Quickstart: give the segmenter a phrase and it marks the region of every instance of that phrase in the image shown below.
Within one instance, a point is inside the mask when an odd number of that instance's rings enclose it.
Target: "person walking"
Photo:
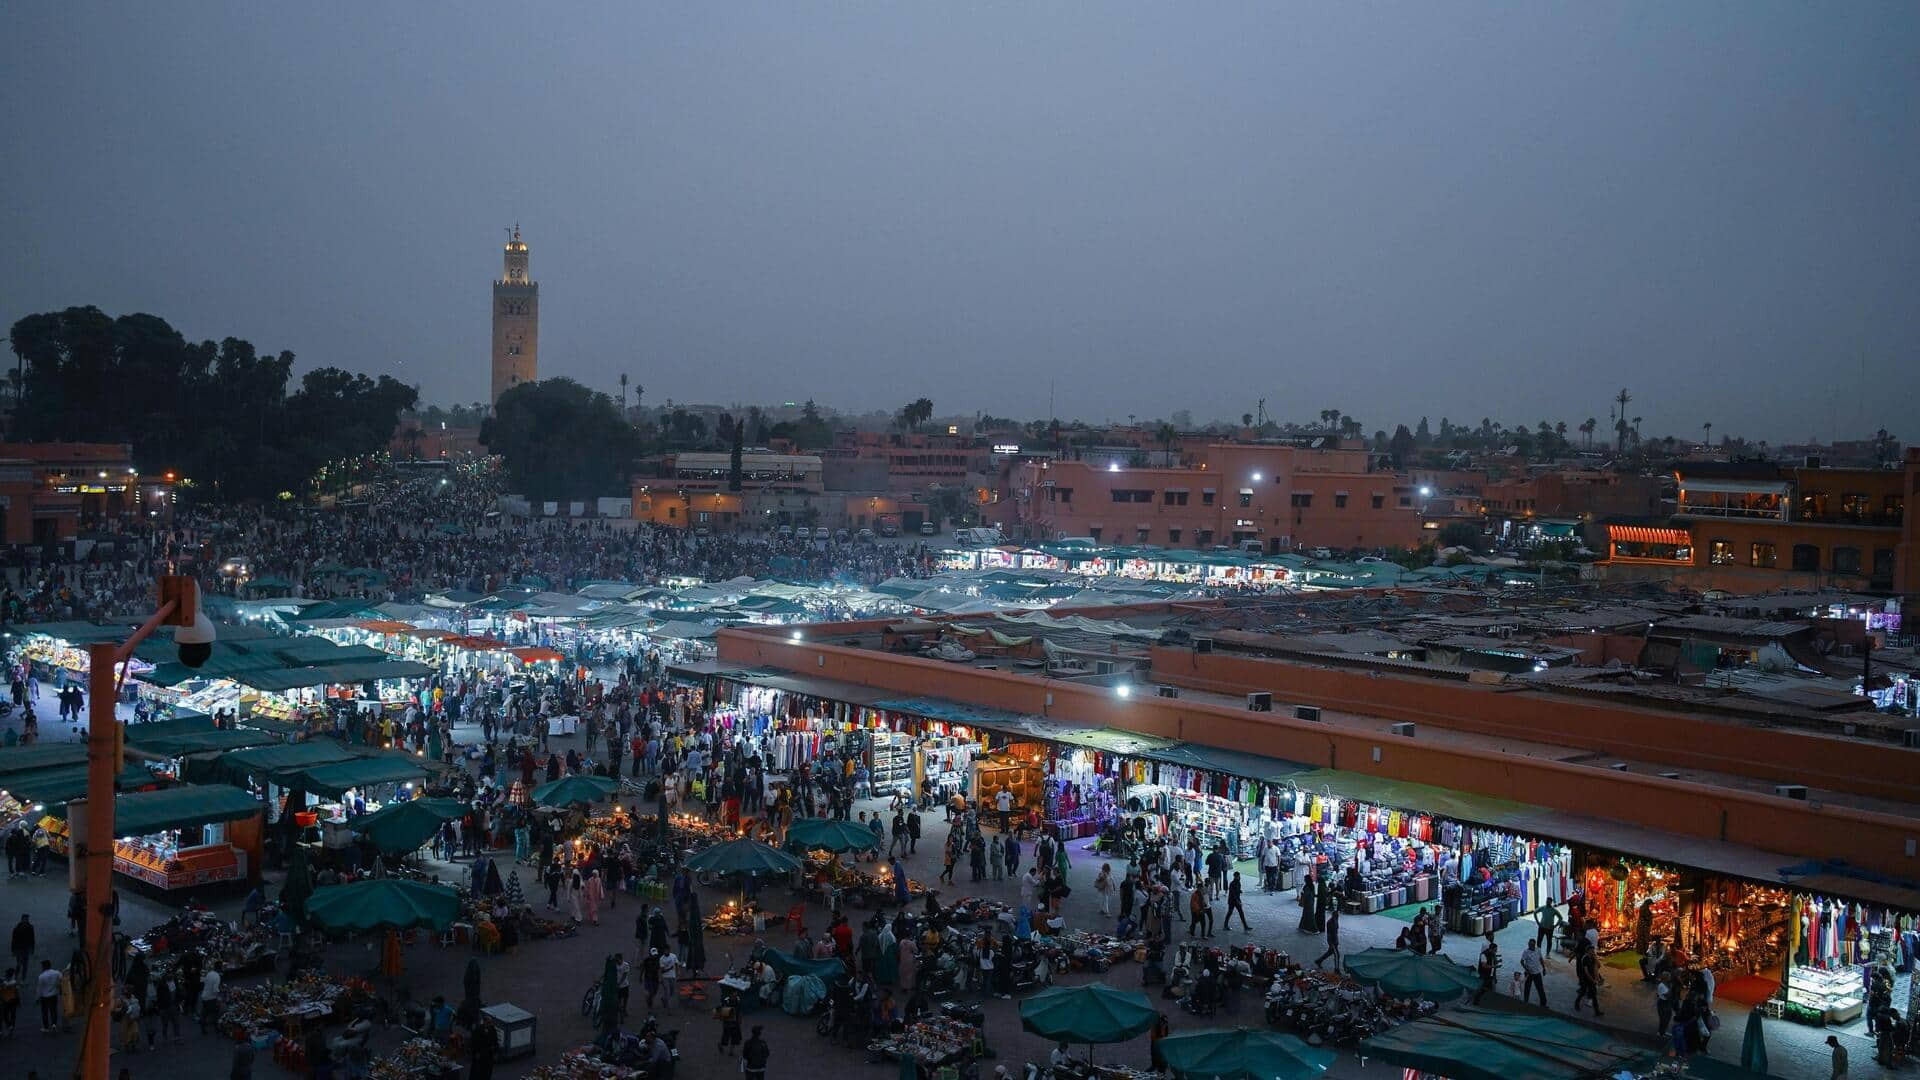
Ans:
[[[663,1002],[662,1007],[663,1011],[672,1011],[678,990],[679,974],[679,959],[675,951],[669,950],[660,955],[659,972]]]
[[[729,1047],[736,1054],[742,1044],[740,1025],[740,1004],[736,992],[730,988],[724,990],[720,1004],[714,1011],[714,1017],[722,1024],[718,1052],[724,1056],[729,1054]]]
[[[31,960],[36,948],[36,933],[28,914],[22,914],[12,933],[11,942],[11,949],[16,968],[23,979],[31,969]]]
[[[744,1080],[765,1080],[770,1053],[770,1049],[762,1034],[763,1028],[757,1025],[751,1029],[751,1036],[741,1049],[742,1073]]]
[[[1537,927],[1536,940],[1540,947],[1550,955],[1554,944],[1555,933],[1563,918],[1550,900],[1542,904],[1535,917]]]
[[[1538,990],[1542,1007],[1547,1004],[1543,981],[1544,967],[1544,956],[1540,943],[1537,939],[1529,942],[1518,959],[1523,977],[1522,1003],[1529,1001],[1533,992]]]
[[[1596,1018],[1603,1015],[1598,1004],[1599,972],[1598,968],[1597,951],[1591,943],[1583,942],[1575,962],[1575,968],[1578,990],[1572,1011],[1578,1012],[1583,1001],[1591,1001]]]
[[[1471,999],[1471,1003],[1477,1005],[1487,993],[1493,990],[1501,963],[1498,947],[1492,931],[1488,931],[1485,936],[1485,944],[1480,954],[1477,966],[1480,982]]]
[[[42,959],[40,971],[35,981],[36,995],[40,1012],[42,1033],[58,1032],[61,1019],[60,1001],[61,979],[59,971],[54,969],[51,961]]]
[[[491,1080],[499,1048],[499,1034],[493,1024],[484,1020],[474,1026],[468,1043],[469,1061],[468,1080]]]
[[[203,1035],[208,1033],[209,1025],[218,1018],[222,985],[222,977],[218,967],[210,964],[204,972],[199,990],[198,1005],[198,1018],[200,1029]]]
[[[1839,1080],[1848,1074],[1848,1052],[1835,1036],[1829,1034],[1825,1040],[1825,1044],[1831,1048],[1830,1057],[1831,1072],[1830,1077],[1834,1080]]]
[[[1320,969],[1327,958],[1333,957],[1338,965],[1340,952],[1339,945],[1339,926],[1340,910],[1337,905],[1328,909],[1325,926],[1325,936],[1328,948],[1314,961],[1316,969]],[[1195,890],[1196,894],[1201,890]]]
[[[1251,932],[1243,904],[1242,881],[1240,871],[1233,872],[1227,887],[1227,904],[1226,913],[1223,923],[1223,930],[1230,929],[1231,920],[1236,912],[1241,916],[1243,932]]]
[[[1112,877],[1111,866],[1109,862],[1103,864],[1093,886],[1100,899],[1100,909],[1103,916],[1112,915],[1111,902],[1115,887]]]

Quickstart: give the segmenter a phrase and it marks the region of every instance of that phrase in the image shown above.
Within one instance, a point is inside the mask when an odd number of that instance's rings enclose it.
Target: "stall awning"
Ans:
[[[414,628],[412,624],[400,621],[380,619],[366,619],[357,621],[353,624],[360,629],[379,634],[389,634],[404,633]]]
[[[340,685],[387,679],[424,677],[433,673],[433,668],[426,664],[410,661],[371,662],[336,664],[318,667],[303,667],[240,673],[234,676],[234,681],[263,692],[279,692],[291,689],[331,685]]]
[[[446,642],[448,646],[470,651],[499,651],[508,648],[505,642],[493,638],[481,636],[465,636],[451,639]]]
[[[125,741],[129,744],[137,744],[168,736],[209,732],[216,730],[211,716],[187,711],[188,715],[179,715],[172,719],[129,723],[125,725]]]
[[[232,783],[240,783],[250,776],[266,777],[282,772],[353,759],[358,756],[341,744],[330,739],[266,746],[228,752],[205,766],[207,778]]]
[[[1618,542],[1682,546],[1690,546],[1692,542],[1690,534],[1685,529],[1623,525],[1607,525],[1609,541]]]
[[[1619,1034],[1553,1016],[1496,1012],[1467,1007],[1427,1016],[1364,1040],[1361,1052],[1391,1064],[1463,1080],[1556,1080],[1613,1075],[1655,1056],[1649,1049],[1623,1040]]]
[[[7,777],[0,788],[22,803],[55,804],[85,796],[88,785],[88,767],[83,764],[34,771]],[[116,780],[116,790],[132,791],[164,782],[145,768],[135,764],[128,767]]]
[[[64,621],[22,625],[16,628],[21,635],[42,635],[76,645],[119,641],[131,635],[131,627],[123,625],[106,625],[83,621]]]
[[[564,660],[565,656],[556,650],[540,647],[523,647],[509,650],[510,654],[522,663],[558,662]]]
[[[0,754],[0,778],[42,768],[85,763],[87,755],[86,747],[80,743],[56,743],[12,747]]]
[[[128,748],[131,752],[157,758],[169,758],[212,751],[225,751],[272,744],[279,741],[277,736],[258,730],[219,730],[128,739]]]
[[[297,782],[310,792],[337,798],[343,796],[348,789],[383,783],[422,781],[427,774],[423,768],[396,756],[343,761],[274,775],[274,781],[285,787]]]
[[[263,803],[248,792],[231,786],[218,784],[203,786],[189,785],[160,790],[120,795],[115,800],[115,836],[120,837],[142,836],[166,830],[247,818],[263,812]],[[84,799],[69,803],[69,817],[76,807],[85,805]]]

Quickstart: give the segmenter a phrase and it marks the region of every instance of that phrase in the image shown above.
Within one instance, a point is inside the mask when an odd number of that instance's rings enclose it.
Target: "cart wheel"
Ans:
[[[581,1015],[591,1017],[597,1010],[599,995],[599,986],[590,987],[583,996],[581,1007]]]

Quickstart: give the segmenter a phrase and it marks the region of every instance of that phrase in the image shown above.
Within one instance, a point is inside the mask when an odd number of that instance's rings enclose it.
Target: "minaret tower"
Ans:
[[[537,381],[538,285],[530,278],[528,249],[517,225],[512,228],[505,248],[503,277],[492,284],[492,380],[490,401],[496,404],[504,392],[520,383]]]

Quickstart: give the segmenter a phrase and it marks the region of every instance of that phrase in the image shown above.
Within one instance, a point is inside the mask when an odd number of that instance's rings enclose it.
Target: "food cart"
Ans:
[[[259,881],[262,850],[264,806],[249,793],[227,785],[185,786],[116,796],[114,870],[162,891],[173,891],[232,881]],[[67,804],[65,826],[56,833],[50,822],[46,822],[58,848],[85,841],[85,799],[77,799]]]

